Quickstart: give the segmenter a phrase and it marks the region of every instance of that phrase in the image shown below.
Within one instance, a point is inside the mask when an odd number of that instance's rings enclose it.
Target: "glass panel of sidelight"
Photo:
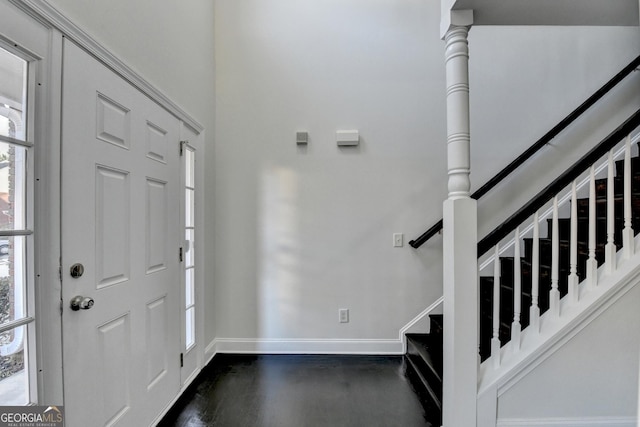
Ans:
[[[185,346],[187,350],[195,343],[195,307],[191,307],[186,310],[186,339]]]
[[[0,237],[0,326],[11,322],[20,320],[27,317],[27,296],[26,253],[26,236],[15,236],[13,237]]]
[[[23,325],[0,333],[0,406],[14,406],[30,404],[29,391],[29,379],[27,374],[28,370],[26,365],[28,360],[26,348],[26,342],[27,326]]]
[[[0,135],[7,137],[24,141],[26,137],[26,113],[27,63],[28,62],[0,47]]]
[[[0,142],[0,235],[2,231],[11,230],[23,230],[25,227],[26,213],[26,174],[27,148],[10,144]]]

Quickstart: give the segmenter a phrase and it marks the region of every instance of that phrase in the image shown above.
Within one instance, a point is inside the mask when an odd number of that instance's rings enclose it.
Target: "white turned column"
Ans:
[[[632,182],[631,149],[630,135],[626,137],[625,144],[624,171],[624,192],[623,196],[624,200],[624,222],[623,237],[624,259],[629,259],[634,253],[635,246],[634,243],[634,238],[635,234],[632,225]]]
[[[522,297],[521,274],[520,237],[519,227],[516,227],[514,238],[514,280],[513,303],[514,315],[511,328],[511,341],[512,349],[515,353],[520,350],[521,342],[521,301]]]
[[[443,207],[444,309],[443,387],[443,427],[476,427],[478,362],[478,331],[477,211],[476,201],[470,198],[470,133],[469,110],[468,44],[467,39],[470,23],[470,11],[451,12],[449,25],[445,34],[446,52],[448,175],[448,186],[449,196]]]
[[[539,326],[540,320],[539,295],[539,214],[536,212],[533,219],[533,231],[532,254],[532,301],[530,309],[530,328],[537,333],[541,332]]]
[[[617,249],[614,242],[615,226],[615,196],[614,187],[615,183],[614,178],[614,166],[613,153],[611,149],[608,154],[607,196],[607,242],[605,246],[605,255],[606,273],[611,274],[616,270],[616,255]]]
[[[577,238],[578,232],[577,201],[577,190],[576,181],[574,180],[571,186],[571,207],[570,230],[570,273],[568,277],[568,295],[570,303],[577,303],[579,296],[579,279],[577,273],[578,251],[578,242]]]
[[[596,197],[595,174],[595,169],[593,164],[590,169],[589,186],[589,234],[588,257],[586,268],[587,274],[587,289],[595,288],[598,278],[597,274],[598,267],[596,257]]]
[[[469,31],[467,27],[459,26],[450,28],[445,37],[446,47],[447,111],[447,153],[448,175],[448,189],[449,199],[470,198],[470,129],[469,106],[468,44],[467,37]]]
[[[558,317],[560,313],[560,303],[559,280],[559,230],[558,207],[558,198],[556,194],[553,200],[552,233],[552,258],[551,281],[551,289],[549,292],[549,311],[553,316]]]
[[[500,270],[499,245],[497,244],[494,249],[494,271],[493,294],[493,306],[492,325],[493,333],[491,343],[491,356],[494,368],[499,368],[501,360],[500,351],[501,347],[501,343],[499,339],[500,325]]]

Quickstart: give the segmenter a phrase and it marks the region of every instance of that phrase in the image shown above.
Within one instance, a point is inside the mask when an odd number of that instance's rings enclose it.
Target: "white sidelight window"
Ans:
[[[35,333],[33,272],[33,176],[33,156],[31,122],[32,98],[34,83],[28,59],[12,47],[0,44],[0,405],[25,405],[36,401],[35,378]]]
[[[184,162],[184,213],[183,213],[185,233],[184,262],[184,344],[184,351],[187,352],[195,345],[195,272],[195,149],[186,142],[182,142],[182,150]]]

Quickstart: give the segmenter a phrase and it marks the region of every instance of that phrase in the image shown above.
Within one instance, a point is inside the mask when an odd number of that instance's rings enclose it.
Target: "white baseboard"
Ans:
[[[155,420],[151,424],[151,426],[156,426],[171,409],[182,396],[183,394],[193,381],[197,378],[201,371],[200,369],[197,369],[185,382],[180,389],[178,393],[165,407],[158,415]]]
[[[204,358],[204,362],[203,367],[208,365],[211,361],[217,352],[216,349],[216,341],[215,339],[209,343],[205,348]]]
[[[279,354],[354,354],[377,355],[399,355],[404,354],[402,340],[366,339],[258,339],[236,338],[218,338],[206,348],[209,352],[209,347],[213,347],[216,353]]]
[[[529,419],[501,419],[497,421],[496,427],[547,427],[551,426],[572,427],[636,427],[637,419],[634,417],[586,417],[582,418],[551,418]]]

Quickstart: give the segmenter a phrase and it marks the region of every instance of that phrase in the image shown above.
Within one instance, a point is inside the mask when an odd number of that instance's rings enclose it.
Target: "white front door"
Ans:
[[[64,398],[68,427],[112,426],[148,426],[178,393],[180,386],[180,288],[179,247],[184,239],[179,217],[180,198],[179,121],[73,43],[67,40],[64,45],[63,74],[62,175],[62,250]],[[72,277],[73,265],[83,266],[81,277]],[[76,311],[70,308],[71,300],[78,296],[81,308]]]

